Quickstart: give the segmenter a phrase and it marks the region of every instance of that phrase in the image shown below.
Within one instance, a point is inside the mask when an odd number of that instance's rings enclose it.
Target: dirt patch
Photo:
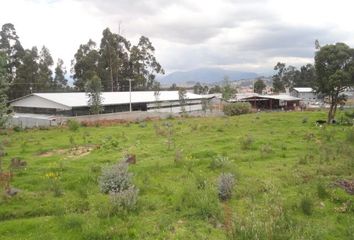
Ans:
[[[58,149],[44,152],[39,154],[40,157],[50,157],[56,155],[65,155],[70,158],[74,158],[85,156],[89,154],[95,149],[98,147],[96,146],[79,146],[69,149]]]
[[[55,149],[57,150],[52,150],[44,152],[37,154],[41,157],[48,157],[56,155],[60,155],[64,154],[69,150],[65,149]]]
[[[78,146],[80,147],[73,148],[68,151],[68,157],[80,157],[85,156],[91,153],[91,151],[92,151],[97,147],[91,146]]]

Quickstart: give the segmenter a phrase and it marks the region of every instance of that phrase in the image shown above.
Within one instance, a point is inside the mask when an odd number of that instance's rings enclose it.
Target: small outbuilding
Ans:
[[[88,103],[89,98],[87,94],[83,92],[72,92],[70,93],[34,93],[14,100],[10,102],[10,105],[15,112],[20,113],[43,114],[69,116],[90,115],[90,107]],[[170,112],[177,113],[181,111],[181,106],[178,91],[160,91],[158,95],[153,91],[136,91],[132,92],[102,92],[102,105],[104,109],[103,113],[125,112],[130,110],[130,102],[133,111],[153,111],[158,108],[160,112]],[[202,109],[201,102],[205,97],[191,93],[186,93],[185,97],[186,101],[185,107],[186,111],[197,111]]]

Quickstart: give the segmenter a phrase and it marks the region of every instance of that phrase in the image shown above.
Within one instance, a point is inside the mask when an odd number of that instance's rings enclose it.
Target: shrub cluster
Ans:
[[[224,173],[219,177],[218,184],[218,194],[220,199],[225,201],[231,198],[233,189],[235,182],[235,180],[233,174],[229,173]]]
[[[246,114],[251,112],[251,104],[247,102],[238,102],[234,103],[231,103],[224,105],[223,110],[224,114],[228,116],[232,116],[237,115]]]
[[[105,193],[109,193],[112,207],[111,205],[113,211],[131,210],[135,208],[138,196],[139,191],[132,183],[132,174],[128,172],[128,163],[124,162],[119,163],[104,169],[103,170],[102,174],[99,179],[99,185],[101,192]]]
[[[133,210],[135,207],[137,202],[139,190],[135,187],[131,185],[128,189],[118,192],[110,192],[110,197],[112,206],[115,212],[116,211],[129,210]]]
[[[104,168],[102,174],[99,178],[99,186],[102,193],[117,192],[123,191],[129,188],[132,184],[132,174],[128,172],[128,164],[124,162],[120,162],[122,163],[115,164],[115,165]]]

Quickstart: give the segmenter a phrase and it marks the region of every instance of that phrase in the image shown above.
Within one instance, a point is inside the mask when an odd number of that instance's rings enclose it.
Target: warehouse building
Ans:
[[[15,113],[43,114],[52,115],[72,116],[89,115],[90,113],[90,108],[88,102],[89,98],[87,94],[83,92],[73,92],[69,93],[34,93],[14,100],[9,103]],[[102,92],[102,105],[104,109],[103,113],[110,113],[130,111],[130,104],[133,111],[152,111],[167,112],[176,113],[181,112],[181,106],[178,91],[160,91],[158,95],[153,91],[138,91],[134,92]],[[186,98],[185,109],[187,111],[195,111],[202,110],[202,101],[206,97],[191,93],[186,93],[185,100]]]

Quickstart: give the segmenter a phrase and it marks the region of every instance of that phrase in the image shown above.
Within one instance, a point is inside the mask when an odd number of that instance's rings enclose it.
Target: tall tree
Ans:
[[[234,88],[231,84],[229,80],[229,77],[227,76],[225,76],[223,81],[223,85],[221,90],[222,92],[222,98],[226,100],[228,100],[230,99],[237,93],[236,88]]]
[[[130,59],[132,70],[133,77],[135,81],[134,83],[138,89],[151,89],[154,83],[157,74],[165,74],[164,70],[154,55],[155,49],[149,39],[145,36],[141,36],[138,44],[132,47],[131,52]]]
[[[0,33],[0,51],[4,53],[6,58],[6,72],[7,70],[6,80],[11,87],[16,77],[17,70],[22,63],[22,59],[24,55],[24,50],[21,44],[18,36],[15,29],[14,25],[10,23],[7,23],[2,26]],[[11,93],[9,93],[10,100],[12,98]]]
[[[209,94],[220,93],[222,92],[222,90],[220,86],[218,85],[216,85],[212,87],[209,89]]]
[[[67,79],[65,77],[66,71],[63,60],[59,58],[55,69],[55,75],[53,81],[53,90],[57,91],[61,91],[67,88],[68,87],[67,83]]]
[[[90,112],[93,114],[98,114],[103,111],[102,100],[103,100],[101,94],[102,96],[101,90],[102,92],[102,87],[101,80],[97,75],[93,75],[93,77],[87,81],[86,85],[85,86],[86,94],[87,94],[89,98],[88,103],[90,107]]]
[[[6,59],[5,54],[4,54],[0,52],[0,128],[2,128],[5,126],[7,119],[8,108],[7,105],[7,91],[8,87],[7,76],[7,71],[6,67],[7,63]]]
[[[307,64],[303,66],[301,66],[300,71],[299,78],[297,78],[297,80],[294,85],[296,87],[313,87],[316,78],[316,74],[314,66],[311,64]]]
[[[19,40],[19,38],[16,32],[14,25],[10,23],[8,23],[3,25],[1,30],[0,33],[0,50],[5,53],[7,61],[6,67],[7,69],[8,77],[12,78],[8,81],[11,83],[14,79],[16,75],[16,71],[22,61],[21,60],[24,54],[24,50]]]
[[[198,81],[193,87],[193,92],[196,94],[207,94],[209,90],[208,86],[206,85],[202,86]]]
[[[129,60],[130,42],[123,37],[117,34],[111,32],[109,28],[106,28],[103,32],[103,38],[102,36],[100,47],[99,70],[100,77],[105,80],[103,83],[104,89],[107,91],[116,91],[121,89],[123,84],[127,84],[125,81],[128,76],[129,72]]]
[[[273,91],[276,92],[280,92],[285,91],[284,81],[283,81],[285,70],[285,63],[281,63],[279,62],[275,65],[274,70],[278,71],[275,75],[274,74],[272,78],[273,84]]]
[[[335,117],[336,112],[338,103],[343,100],[341,93],[348,87],[354,86],[354,49],[343,43],[337,43],[335,44],[327,45],[319,48],[315,55],[315,65],[317,77],[315,83],[315,88],[318,93],[322,94],[327,97],[330,104],[327,120],[329,124]]]
[[[52,67],[54,63],[51,55],[49,51],[49,49],[44,46],[43,46],[40,52],[39,59],[39,67],[38,78],[37,91],[46,91],[50,90],[53,84],[53,80],[51,67]]]
[[[98,68],[99,54],[96,48],[96,43],[90,39],[87,44],[82,44],[77,51],[74,56],[74,60],[72,62],[72,67],[71,72],[73,73],[74,85],[76,90],[80,91],[84,91],[86,83],[88,80],[93,78],[93,76],[98,74]]]
[[[33,49],[26,49],[22,60],[22,64],[18,67],[15,79],[10,90],[10,94],[12,98],[17,98],[21,97],[30,93],[39,91],[39,66],[38,62],[39,60],[38,51],[36,47],[31,48]]]
[[[266,85],[262,79],[257,79],[255,83],[254,84],[254,92],[260,94],[262,94],[263,91],[266,87]]]

